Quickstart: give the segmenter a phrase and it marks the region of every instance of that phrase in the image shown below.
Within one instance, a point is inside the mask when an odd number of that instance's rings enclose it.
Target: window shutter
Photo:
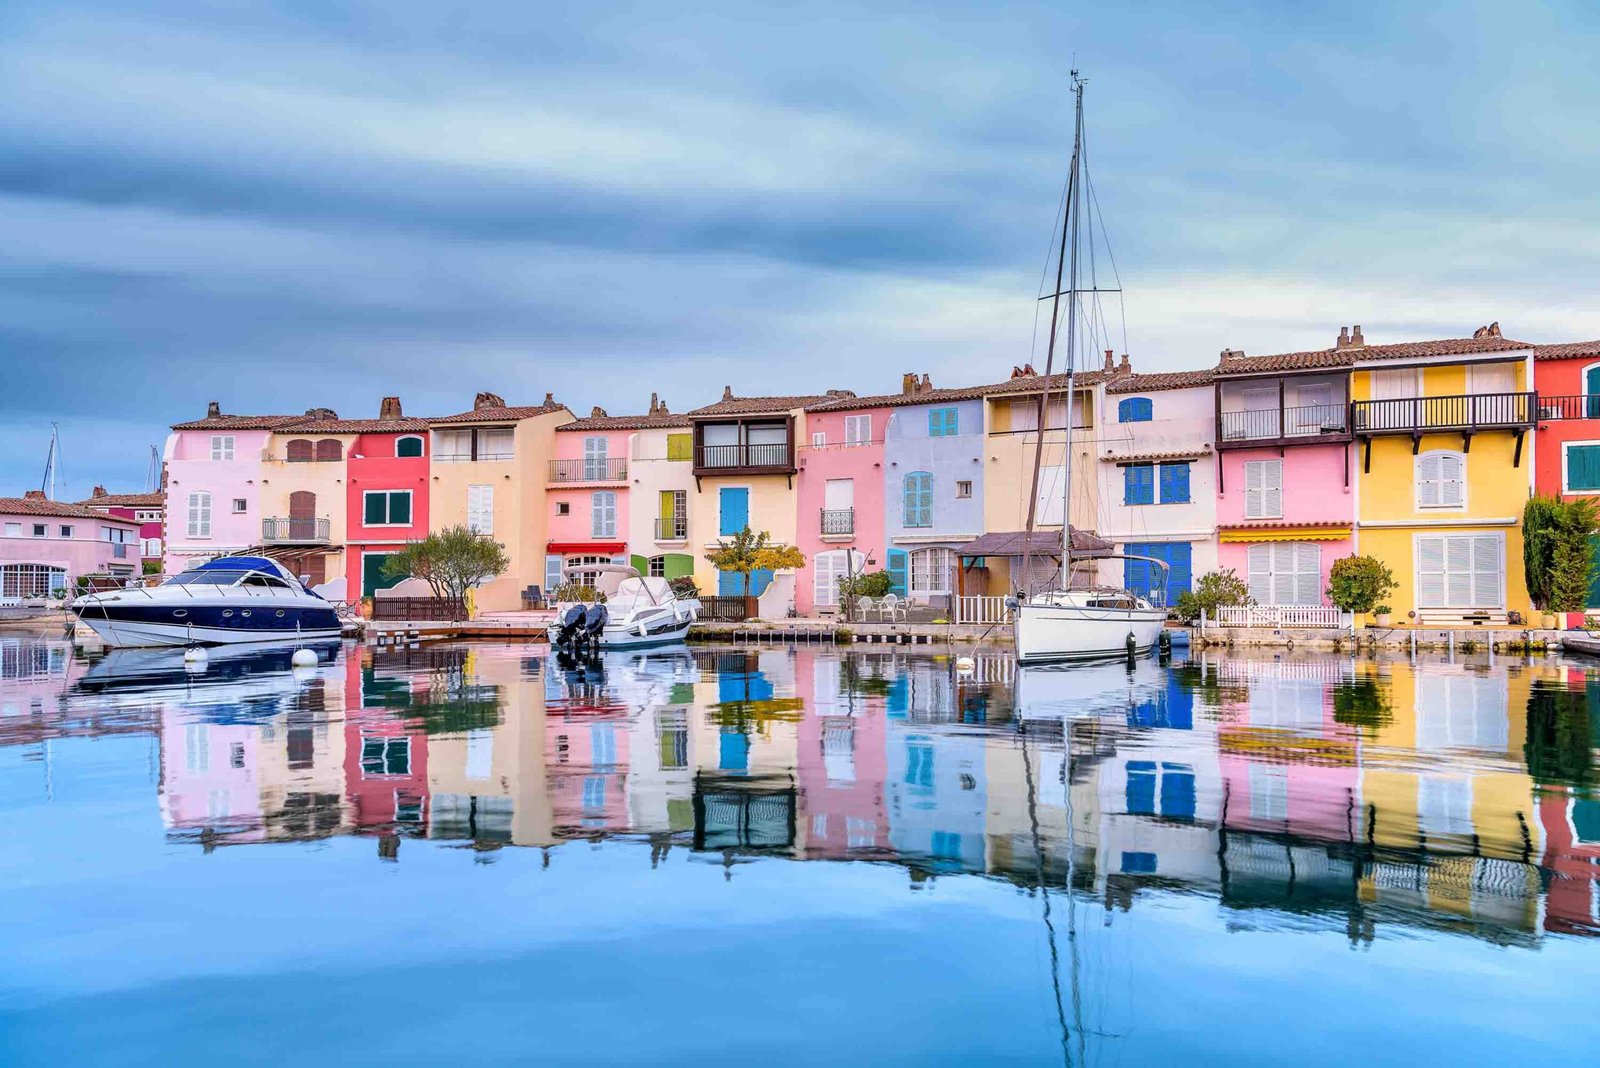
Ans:
[[[1287,605],[1296,603],[1295,558],[1295,546],[1291,543],[1272,543],[1271,565],[1272,573],[1272,604]]]
[[[396,447],[396,456],[402,458],[419,457],[423,455],[422,439],[418,437],[404,437],[397,440]]]
[[[1263,461],[1263,490],[1262,494],[1263,516],[1269,518],[1279,518],[1283,515],[1282,498],[1282,477],[1283,465],[1281,460]]]
[[[1245,518],[1260,518],[1264,515],[1263,474],[1264,462],[1250,461],[1245,463]]]
[[[1160,468],[1160,477],[1161,485],[1160,502],[1164,504],[1171,503],[1187,503],[1190,499],[1189,481],[1190,465],[1186,463],[1161,464]]]
[[[1440,506],[1458,507],[1464,504],[1465,460],[1462,455],[1450,453],[1439,456],[1440,474],[1439,502]]]
[[[1469,534],[1444,537],[1445,583],[1446,606],[1454,608],[1472,607],[1472,538]]]
[[[409,492],[401,491],[390,494],[389,511],[389,522],[396,524],[408,524],[412,521],[411,510],[412,497]]]
[[[1416,463],[1417,492],[1416,496],[1418,508],[1436,507],[1440,505],[1439,466],[1440,456],[1430,453],[1419,457]]]
[[[904,550],[896,549],[890,549],[887,554],[887,569],[891,582],[891,592],[902,597],[907,595],[907,554]]]
[[[386,508],[387,494],[373,492],[364,495],[363,522],[369,525],[382,524],[387,521]]]
[[[1445,584],[1445,538],[1438,536],[1419,537],[1415,543],[1418,560],[1418,607],[1443,607],[1446,601]]]
[[[688,461],[692,459],[692,435],[688,433],[675,433],[667,435],[667,453],[666,460],[671,461]]]
[[[1271,575],[1271,544],[1253,544],[1248,546],[1247,561],[1247,581],[1251,598],[1259,604],[1272,604]]]
[[[1295,603],[1301,605],[1318,605],[1322,604],[1321,571],[1320,563],[1321,547],[1314,543],[1295,543]]]
[[[544,558],[544,571],[545,593],[553,590],[562,583],[561,573],[563,565],[563,557],[557,554],[546,554]]]
[[[493,534],[493,485],[473,485],[468,487],[468,496],[467,509],[469,531],[480,534]]]
[[[1495,535],[1477,535],[1472,537],[1472,607],[1485,608],[1497,608],[1503,605],[1503,586],[1504,556],[1502,539]]]
[[[1118,418],[1120,422],[1151,421],[1153,412],[1151,399],[1143,397],[1130,397],[1120,401],[1118,405]]]

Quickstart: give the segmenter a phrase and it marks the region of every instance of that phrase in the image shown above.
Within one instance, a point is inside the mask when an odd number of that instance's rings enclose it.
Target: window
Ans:
[[[928,414],[929,420],[929,437],[950,436],[958,435],[958,409],[954,407],[930,409]]]
[[[1570,442],[1563,444],[1562,463],[1562,491],[1570,493],[1600,493],[1600,443]]]
[[[915,551],[910,554],[910,589],[913,594],[948,594],[953,591],[954,583],[955,555],[949,548],[935,547]]]
[[[908,528],[932,527],[933,523],[932,476],[930,472],[911,472],[905,476],[903,487],[903,525]]]
[[[493,513],[494,487],[490,485],[468,485],[467,490],[467,527],[473,534],[493,535]]]
[[[420,457],[424,455],[424,442],[422,436],[404,436],[397,439],[395,455],[400,458]]]
[[[956,489],[955,496],[959,499],[970,499],[973,494],[973,482],[969,480],[958,480],[956,483]]]
[[[204,491],[189,492],[187,499],[187,535],[192,538],[210,538],[211,532],[212,494]]]
[[[1280,765],[1273,765],[1251,762],[1248,769],[1250,817],[1254,820],[1267,821],[1282,821],[1288,819],[1288,780],[1287,769]]]
[[[141,543],[141,556],[148,558],[158,557],[162,555],[162,540],[159,538],[144,538]]]
[[[1273,542],[1249,545],[1247,557],[1247,580],[1251,597],[1261,605],[1321,605],[1322,599],[1321,545],[1310,542]]]
[[[1066,510],[1065,493],[1066,468],[1062,465],[1048,466],[1040,467],[1036,507],[1036,521],[1038,525],[1049,526],[1059,526],[1063,524]]]
[[[859,574],[865,570],[865,555],[853,550],[832,550],[818,553],[813,558],[814,603],[819,606],[833,606],[839,604],[839,583],[852,573]]]
[[[1130,559],[1123,562],[1123,583],[1126,588],[1156,605],[1175,604],[1180,594],[1192,588],[1192,545],[1186,542],[1165,542],[1161,543],[1127,543],[1123,552],[1134,557],[1147,557],[1166,562],[1169,568],[1165,571],[1146,560]]]
[[[747,488],[739,487],[722,487],[719,491],[719,535],[728,536],[740,533],[749,523],[749,492]]]
[[[665,490],[659,492],[658,505],[658,539],[679,539],[687,537],[687,491],[679,490]]]
[[[368,491],[363,493],[363,521],[365,525],[410,525],[412,518],[412,492],[408,491]]]
[[[1245,500],[1245,515],[1247,519],[1282,518],[1282,459],[1261,461],[1249,461],[1244,464]]]
[[[1417,456],[1414,462],[1415,488],[1415,504],[1418,509],[1449,508],[1455,509],[1464,508],[1466,495],[1465,476],[1466,457],[1460,453],[1447,451],[1430,451]]]
[[[591,535],[597,538],[605,537],[607,538],[616,536],[617,500],[615,491],[597,491],[591,495]]]
[[[1196,811],[1195,775],[1192,766],[1177,763],[1137,760],[1126,763],[1125,808],[1129,814],[1156,816],[1176,820],[1193,821]]]
[[[434,437],[433,458],[441,462],[462,462],[472,459],[472,431],[436,431]]]
[[[593,481],[603,480],[608,477],[609,442],[606,437],[597,435],[584,437],[583,471],[585,479]]]
[[[22,536],[22,524],[19,522],[9,522],[5,524],[5,532],[7,536],[18,537]]]
[[[692,433],[673,433],[667,435],[667,460],[677,462],[687,462],[692,460],[693,451],[692,442]]]
[[[236,498],[232,500],[232,512],[235,514],[243,514],[247,509],[248,503],[246,499],[240,498]]]
[[[647,566],[647,575],[650,577],[666,577],[666,561],[665,556],[655,556],[648,559]]]
[[[1124,505],[1146,505],[1155,503],[1155,489],[1154,464],[1131,464],[1124,467]]]
[[[1118,402],[1118,421],[1122,423],[1144,421],[1151,421],[1153,417],[1153,407],[1152,402],[1149,398],[1141,397],[1128,397]]]
[[[867,444],[871,441],[871,415],[866,415],[845,416],[844,424],[845,442],[846,446],[857,446]]]
[[[511,460],[514,456],[514,429],[509,427],[477,431],[477,460]]]
[[[813,447],[824,447],[826,444],[826,434],[822,431],[817,431],[812,433],[811,438],[811,443]]]
[[[410,737],[369,737],[362,738],[361,767],[364,776],[405,775],[410,774]]]
[[[319,462],[326,462],[339,461],[342,457],[342,443],[336,439],[321,439],[316,442],[315,449],[315,460]]]
[[[0,596],[36,598],[49,596],[54,591],[62,590],[66,583],[65,568],[36,564],[0,564]]]
[[[59,527],[59,536],[62,538],[71,538],[73,535],[73,526],[64,524]]]
[[[220,460],[232,461],[234,457],[235,438],[231,435],[213,435],[210,440],[211,459],[215,461]]]
[[[1416,535],[1418,608],[1504,608],[1504,535],[1495,534]]]
[[[1186,503],[1190,502],[1190,465],[1187,461],[1179,463],[1166,463],[1159,465],[1158,479],[1160,504]]]
[[[315,459],[315,446],[309,439],[291,439],[285,445],[285,460],[292,463],[311,462]]]
[[[555,514],[558,516],[566,516],[570,514],[570,502],[564,501],[560,501],[555,504]]]
[[[38,538],[44,538],[47,534],[47,524],[41,523],[36,523],[31,526],[32,532],[32,536]]]

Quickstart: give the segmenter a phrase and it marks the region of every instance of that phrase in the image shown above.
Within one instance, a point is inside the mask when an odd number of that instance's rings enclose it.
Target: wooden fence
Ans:
[[[460,601],[448,598],[379,597],[373,597],[373,619],[383,621],[460,621],[468,618],[464,604]]]
[[[955,621],[960,624],[992,625],[1010,622],[1011,612],[1006,605],[1007,598],[999,596],[969,596],[955,597]]]
[[[758,614],[757,598],[746,596],[711,596],[703,595],[698,598],[701,606],[699,620],[709,622],[744,622]]]

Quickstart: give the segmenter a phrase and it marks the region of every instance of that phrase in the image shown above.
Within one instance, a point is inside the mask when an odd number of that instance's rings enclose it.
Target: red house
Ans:
[[[1581,495],[1600,494],[1600,340],[1537,347],[1535,353],[1535,388],[1539,396],[1539,412],[1535,456],[1535,480],[1538,493],[1553,495]]]
[[[426,537],[429,527],[429,439],[426,420],[404,418],[399,397],[385,397],[377,420],[341,420],[341,432],[357,434],[347,457],[347,595],[352,601],[396,582],[381,575],[385,559],[411,541]]]
[[[113,516],[139,523],[140,556],[146,570],[151,570],[149,566],[153,561],[155,571],[159,571],[164,549],[164,532],[165,497],[162,492],[130,494],[109,494],[103,486],[96,485],[93,490],[92,497],[79,504]]]

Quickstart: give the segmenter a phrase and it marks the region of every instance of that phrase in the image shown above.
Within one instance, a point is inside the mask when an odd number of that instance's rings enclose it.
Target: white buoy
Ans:
[[[959,673],[970,673],[974,671],[976,667],[975,659],[969,656],[961,656],[956,659],[956,667]]]
[[[292,667],[315,667],[319,662],[316,652],[308,648],[302,648],[294,651],[291,660]]]
[[[203,663],[207,658],[206,650],[200,646],[191,646],[184,651],[183,658],[186,663],[194,663],[198,662]]]

